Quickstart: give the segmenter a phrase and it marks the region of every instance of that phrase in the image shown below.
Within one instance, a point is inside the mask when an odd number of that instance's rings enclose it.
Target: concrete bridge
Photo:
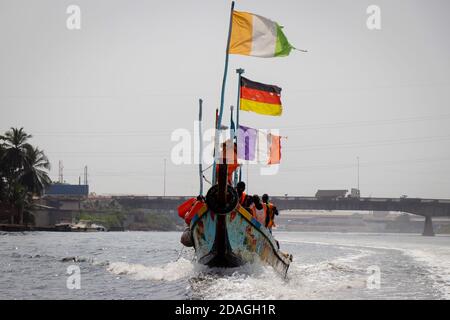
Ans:
[[[434,236],[432,221],[432,217],[450,217],[450,199],[394,198],[385,198],[361,197],[323,198],[296,196],[289,197],[285,196],[278,197],[274,195],[270,200],[281,210],[335,210],[358,211],[393,211],[409,213],[425,217],[423,235],[428,236]],[[164,197],[158,196],[117,196],[113,198],[122,205],[129,207],[168,210],[174,210],[184,201],[191,197],[189,196],[168,196]]]

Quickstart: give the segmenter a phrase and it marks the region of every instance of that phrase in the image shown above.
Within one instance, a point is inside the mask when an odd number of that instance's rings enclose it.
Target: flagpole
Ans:
[[[236,107],[237,105],[236,116],[236,125],[234,139],[233,139],[236,143],[237,145],[237,135],[239,131],[239,123],[240,105],[240,101],[241,81],[241,77],[245,70],[241,68],[240,68],[235,71],[238,73],[238,85],[237,98],[237,102]],[[238,181],[241,181],[241,165],[239,168],[239,178],[238,175],[238,171],[237,169],[234,173],[234,180],[236,185]]]
[[[199,99],[199,149],[199,170],[200,188],[199,195],[203,196],[203,172],[202,168],[203,152],[203,144],[202,125],[202,106],[203,100]]]
[[[212,185],[215,185],[216,173],[216,161],[218,150],[218,145],[216,145],[216,138],[214,147],[213,154],[214,161],[212,167]],[[218,108],[216,108],[215,117],[215,121],[216,135],[217,137],[218,132],[217,128],[218,118]]]
[[[234,127],[233,120],[233,115],[234,107],[232,104],[230,107],[230,137],[234,142],[234,138],[236,134],[236,128],[232,128]]]
[[[229,53],[229,49],[231,36],[232,26],[232,20],[235,2],[232,1],[231,5],[228,34],[226,50],[224,71],[221,94],[220,109],[216,128],[215,139],[215,150],[216,150],[213,167],[213,172],[212,185],[216,184],[216,161],[218,157],[219,151],[219,138],[220,134],[219,134],[221,126],[224,104],[224,99],[226,82],[228,69]]]
[[[236,130],[235,125],[233,121],[233,115],[234,107],[232,104],[230,107],[230,138],[232,145],[233,151],[234,149],[234,139],[236,135]],[[237,157],[237,153],[233,153],[233,163],[236,161],[235,156]],[[234,174],[231,183],[234,187],[236,183],[234,179]]]

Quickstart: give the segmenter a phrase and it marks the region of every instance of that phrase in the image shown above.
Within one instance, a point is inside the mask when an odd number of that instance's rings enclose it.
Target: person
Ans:
[[[203,206],[205,200],[203,196],[200,195],[195,198],[191,198],[178,207],[178,215],[185,221],[186,225],[181,237],[180,242],[187,247],[191,247],[195,245],[194,244],[192,238],[192,232],[190,228],[190,223],[192,219],[195,215]]]
[[[269,200],[269,198],[268,194],[264,194],[262,197],[262,201],[267,205],[267,209],[268,213],[266,219],[266,227],[270,230],[268,231],[272,232],[272,227],[276,226],[275,225],[274,218],[275,220],[275,215],[279,215],[278,210]]]
[[[247,195],[245,192],[245,188],[246,188],[245,182],[241,181],[239,182],[238,182],[236,186],[236,190],[238,194],[239,200],[239,204],[246,209],[248,210],[246,211],[250,211],[249,209],[252,202],[252,197]]]
[[[222,144],[221,158],[219,158],[219,163],[222,163],[224,161],[227,165],[227,183],[231,185],[234,173],[234,172],[240,165],[237,161],[237,145],[236,143],[232,143],[231,140],[228,140]],[[216,171],[217,177],[219,174],[219,166],[216,167]],[[224,154],[225,151],[225,156]]]
[[[258,195],[253,195],[252,199],[253,201],[250,208],[252,212],[253,217],[259,222],[263,225],[266,226],[267,212],[267,206],[266,204],[261,202],[261,200]]]

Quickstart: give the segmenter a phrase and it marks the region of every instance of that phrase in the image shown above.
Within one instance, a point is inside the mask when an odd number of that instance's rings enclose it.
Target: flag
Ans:
[[[270,143],[269,152],[269,159],[268,164],[279,164],[281,159],[281,137],[270,133],[268,135],[268,143]]]
[[[249,80],[245,77],[241,77],[240,102],[240,110],[254,112],[259,114],[276,116],[280,116],[282,112],[281,95],[281,91],[282,89],[274,85],[269,85]]]
[[[255,129],[239,125],[237,139],[237,154],[239,159],[248,160],[255,160],[255,154],[257,138],[257,130]]]
[[[232,27],[229,51],[230,54],[236,54],[260,57],[278,57],[287,56],[293,48],[282,31],[282,27],[277,23],[271,20],[255,14],[245,12],[233,11],[232,20]]]
[[[239,159],[251,161],[255,161],[258,163],[269,164],[279,164],[281,159],[281,136],[275,135],[271,133],[267,130],[250,128],[240,125],[238,130],[237,151],[238,160]]]

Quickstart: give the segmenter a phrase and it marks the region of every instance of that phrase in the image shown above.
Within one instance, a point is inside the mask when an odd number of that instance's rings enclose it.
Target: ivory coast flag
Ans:
[[[241,77],[240,92],[240,110],[253,112],[264,115],[280,116],[282,112],[281,95],[281,91],[282,89],[274,85],[269,85],[249,80],[245,77]]]
[[[287,56],[293,48],[282,31],[282,27],[275,22],[261,16],[245,12],[233,11],[232,20],[232,28],[230,41],[229,54],[236,54],[260,57],[276,57]]]

